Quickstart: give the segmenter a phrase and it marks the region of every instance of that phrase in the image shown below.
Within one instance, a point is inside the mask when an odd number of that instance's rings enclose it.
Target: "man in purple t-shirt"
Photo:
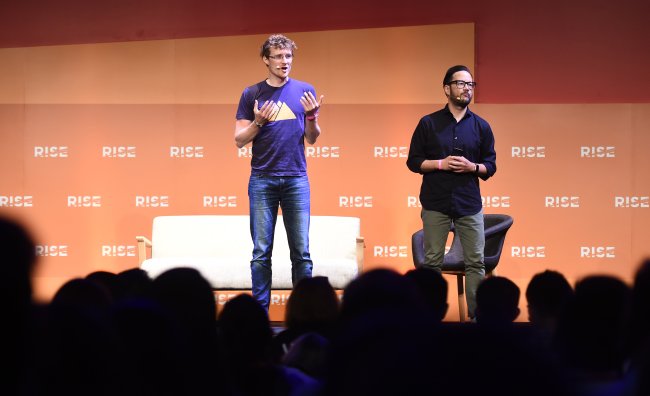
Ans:
[[[270,299],[272,273],[271,259],[275,226],[279,207],[281,207],[288,239],[292,264],[292,281],[294,285],[302,278],[311,277],[313,265],[309,251],[310,189],[306,169],[304,141],[314,144],[321,132],[318,122],[318,113],[324,96],[317,100],[314,88],[309,84],[289,78],[296,43],[282,35],[271,35],[262,45],[260,55],[268,71],[267,79],[245,89],[240,100],[236,115],[235,144],[240,148],[252,141],[251,174],[248,187],[251,235],[254,245],[251,263],[252,291],[256,300],[268,310]]]

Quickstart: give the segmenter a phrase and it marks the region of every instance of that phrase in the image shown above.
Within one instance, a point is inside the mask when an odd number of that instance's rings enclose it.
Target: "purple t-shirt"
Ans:
[[[306,163],[304,147],[305,114],[300,99],[304,92],[309,91],[316,95],[312,85],[291,78],[283,87],[272,87],[264,81],[247,88],[243,91],[236,114],[236,120],[255,120],[253,111],[254,101],[258,100],[258,108],[261,108],[265,101],[271,100],[280,108],[275,119],[265,124],[253,140],[252,145],[252,174],[262,174],[270,176],[306,176]]]

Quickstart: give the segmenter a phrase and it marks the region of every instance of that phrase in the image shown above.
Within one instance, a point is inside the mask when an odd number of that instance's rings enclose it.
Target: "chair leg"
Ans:
[[[464,282],[464,278],[463,274],[458,274],[457,277],[458,300],[459,312],[459,318],[461,323],[465,322],[466,318],[465,297]]]

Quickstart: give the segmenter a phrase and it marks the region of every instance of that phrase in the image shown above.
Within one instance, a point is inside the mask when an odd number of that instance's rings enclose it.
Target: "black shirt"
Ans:
[[[421,164],[426,160],[436,160],[443,159],[452,154],[454,148],[463,149],[463,156],[471,162],[485,165],[488,174],[480,177],[485,181],[496,172],[496,153],[494,147],[494,137],[490,126],[485,120],[473,113],[468,108],[463,118],[458,123],[446,105],[445,108],[425,116],[420,120],[412,136],[407,163],[408,168],[413,172],[424,174],[420,194],[420,201],[424,209],[441,212],[454,218],[478,213],[482,207],[478,176],[473,173],[458,173],[436,170],[428,172],[421,172]]]

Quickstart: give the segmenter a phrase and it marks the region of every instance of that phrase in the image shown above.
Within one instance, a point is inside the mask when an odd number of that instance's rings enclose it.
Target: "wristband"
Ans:
[[[478,174],[479,172],[479,164],[475,164],[475,172],[473,173]]]
[[[438,170],[442,170],[442,160],[439,159],[438,162]]]
[[[257,127],[262,128],[263,126],[263,124],[259,123],[255,120],[253,122]]]
[[[310,121],[316,120],[315,119],[318,117],[318,113],[314,113],[314,114],[306,116],[306,119]]]

